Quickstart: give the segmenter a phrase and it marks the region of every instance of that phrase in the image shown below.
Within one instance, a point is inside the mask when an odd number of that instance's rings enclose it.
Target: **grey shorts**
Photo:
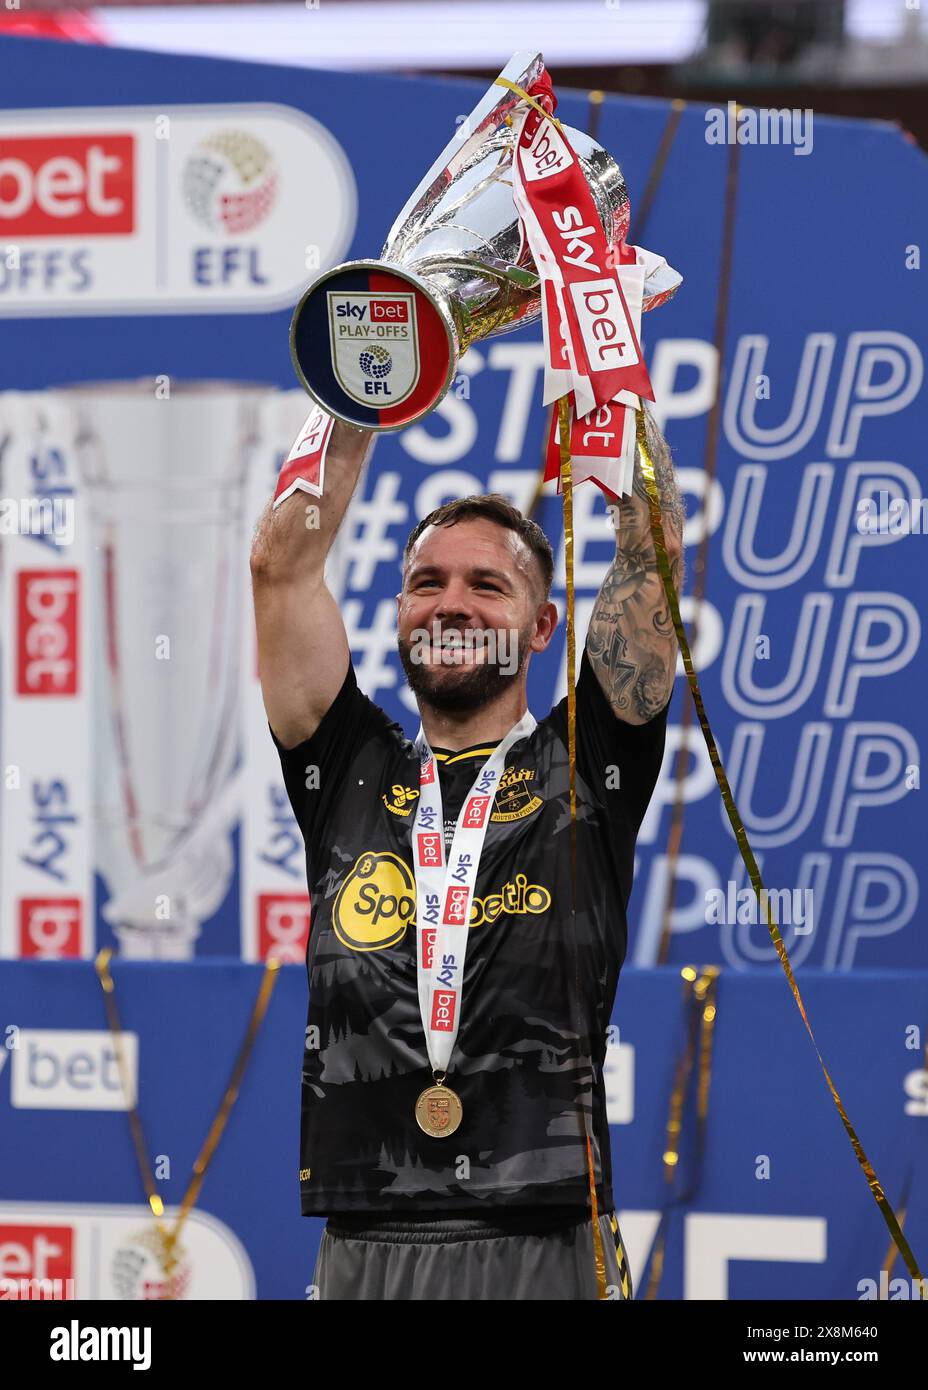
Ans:
[[[581,1212],[567,1219],[551,1216],[534,1221],[500,1219],[497,1226],[483,1220],[385,1221],[365,1225],[365,1217],[330,1217],[323,1233],[313,1280],[320,1299],[391,1301],[400,1300],[594,1300],[598,1299],[592,1219]],[[606,1298],[620,1300],[633,1299],[632,1281],[616,1215],[610,1213],[599,1216],[606,1275]]]

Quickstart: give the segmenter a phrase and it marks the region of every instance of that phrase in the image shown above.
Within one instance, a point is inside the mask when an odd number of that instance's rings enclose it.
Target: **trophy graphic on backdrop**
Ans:
[[[158,399],[154,380],[67,387],[57,393],[73,407],[75,453],[89,501],[96,566],[94,611],[101,615],[95,633],[96,714],[94,731],[96,860],[112,895],[104,909],[125,958],[190,959],[201,924],[220,907],[232,880],[233,863],[229,832],[240,811],[235,772],[239,751],[239,668],[243,567],[241,562],[244,489],[250,449],[258,438],[259,402],[272,388],[208,381],[171,384],[170,399]]]
[[[298,379],[317,405],[286,462],[282,482],[321,494],[325,449],[332,417],[370,431],[400,430],[432,411],[449,389],[463,354],[473,342],[527,325],[543,316],[546,342],[545,404],[574,389],[577,419],[609,401],[637,408],[650,389],[639,345],[640,314],[669,300],[682,279],[661,257],[626,244],[630,199],[618,164],[590,136],[542,117],[556,105],[541,55],[516,54],[422,179],[393,223],[379,260],[356,260],[325,271],[310,284],[295,308],[290,331],[291,354]],[[622,469],[598,467],[596,481],[627,491],[634,446],[633,409],[597,456],[627,463]],[[609,348],[611,372],[597,370],[595,359]],[[545,103],[541,116],[523,98],[526,90]],[[582,464],[588,446],[578,439],[573,456]]]

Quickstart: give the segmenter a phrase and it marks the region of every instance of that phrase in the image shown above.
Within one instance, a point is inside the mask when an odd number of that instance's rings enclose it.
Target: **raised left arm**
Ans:
[[[617,718],[632,724],[643,724],[655,717],[670,699],[675,678],[677,641],[652,539],[647,492],[640,469],[640,456],[637,450],[632,494],[616,504],[616,554],[602,584],[589,625],[586,647],[592,666]],[[661,503],[662,523],[675,590],[679,594],[682,583],[684,510],[674,477],[669,447],[649,413],[645,412],[646,434]]]

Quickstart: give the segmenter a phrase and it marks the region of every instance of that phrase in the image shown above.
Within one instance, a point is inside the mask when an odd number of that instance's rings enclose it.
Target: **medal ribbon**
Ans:
[[[514,725],[480,769],[461,807],[446,864],[442,799],[437,764],[421,725],[415,743],[420,759],[420,793],[411,836],[416,888],[416,936],[418,996],[429,1061],[434,1074],[446,1074],[460,1024],[464,967],[471,909],[480,859],[498,784],[512,744],[530,735],[537,723],[529,711]]]

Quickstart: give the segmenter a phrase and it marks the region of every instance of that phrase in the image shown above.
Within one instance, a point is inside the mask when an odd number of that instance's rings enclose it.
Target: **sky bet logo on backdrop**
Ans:
[[[419,360],[415,297],[412,293],[390,292],[378,293],[327,291],[332,362],[338,382],[351,399],[361,404],[389,406],[401,403],[411,394],[419,380]]]

